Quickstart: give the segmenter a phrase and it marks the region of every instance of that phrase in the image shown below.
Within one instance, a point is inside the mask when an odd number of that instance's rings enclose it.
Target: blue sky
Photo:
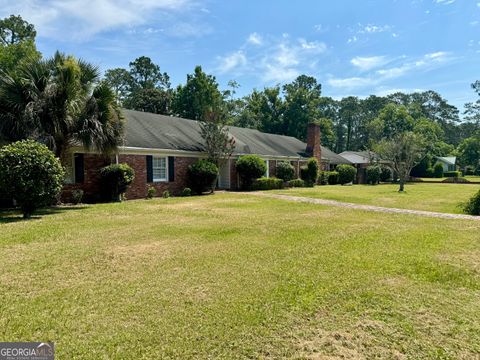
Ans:
[[[338,98],[349,95],[366,96],[370,94],[384,95],[396,91],[412,92],[431,89],[439,92],[453,104],[462,108],[464,102],[477,100],[469,85],[480,77],[480,0],[359,0],[313,1],[269,0],[74,0],[0,0],[0,16],[5,17],[12,13],[19,14],[36,25],[38,46],[43,55],[50,55],[57,49],[86,59],[99,65],[102,70],[115,67],[127,67],[130,61],[141,55],[149,56],[170,76],[174,85],[185,81],[186,76],[197,64],[216,76],[223,89],[231,78],[241,84],[238,95],[246,94],[253,89],[288,82],[303,73],[316,77],[322,85],[323,95]]]

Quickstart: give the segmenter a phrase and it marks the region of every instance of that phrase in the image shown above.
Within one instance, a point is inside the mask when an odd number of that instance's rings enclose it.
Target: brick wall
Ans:
[[[137,199],[146,197],[148,187],[153,185],[157,190],[157,196],[161,196],[166,189],[173,195],[180,194],[184,188],[188,186],[187,170],[189,165],[197,161],[199,158],[181,157],[174,157],[174,168],[175,170],[174,181],[170,182],[165,182],[147,183],[146,155],[130,155],[122,154],[118,156],[119,163],[126,163],[134,169],[135,173],[135,179],[127,191],[126,195],[127,199]],[[114,159],[106,158],[104,156],[96,154],[84,154],[84,182],[80,184],[66,184],[63,189],[61,197],[63,202],[70,202],[72,198],[72,191],[76,189],[82,189],[84,192],[84,202],[97,202],[101,201],[101,187],[99,170],[105,166],[114,163]]]
[[[98,154],[84,154],[84,182],[80,184],[66,184],[63,189],[61,199],[65,202],[71,202],[71,194],[74,189],[82,189],[84,192],[84,202],[97,202],[101,200],[100,191],[100,177],[99,170],[103,167],[111,163],[112,159]]]
[[[157,191],[157,196],[162,196],[163,192],[167,190],[169,191],[171,195],[179,195],[185,187],[188,187],[188,175],[187,177],[188,166],[197,161],[199,158],[181,157],[174,157],[174,168],[175,172],[174,177],[174,181],[170,182],[159,182],[147,183],[147,176],[146,155],[119,155],[119,162],[128,164],[135,170],[135,179],[127,191],[126,195],[127,199],[137,199],[146,197],[148,187],[153,186]]]

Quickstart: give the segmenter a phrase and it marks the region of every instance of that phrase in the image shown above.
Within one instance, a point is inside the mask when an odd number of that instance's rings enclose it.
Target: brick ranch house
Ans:
[[[108,157],[79,148],[72,148],[70,166],[67,165],[67,181],[62,194],[63,200],[70,201],[72,190],[81,188],[84,192],[84,199],[91,202],[100,200],[100,181],[99,170],[104,166],[115,162],[128,164],[135,170],[135,179],[126,194],[128,199],[146,198],[147,187],[154,186],[159,196],[166,190],[173,194],[178,194],[188,185],[187,170],[189,165],[206,156],[203,150],[202,139],[199,132],[199,125],[198,121],[130,110],[122,110],[126,121],[124,145],[119,147],[116,156]],[[239,184],[235,163],[239,156],[253,154],[260,156],[267,164],[266,177],[275,176],[277,161],[288,161],[294,166],[297,177],[300,168],[310,156],[317,158],[323,169],[329,169],[339,164],[351,163],[322,145],[319,125],[309,124],[307,132],[307,144],[293,137],[264,133],[257,130],[237,127],[228,127],[230,135],[235,139],[235,149],[233,155],[219,170],[218,188],[224,189],[238,190]]]

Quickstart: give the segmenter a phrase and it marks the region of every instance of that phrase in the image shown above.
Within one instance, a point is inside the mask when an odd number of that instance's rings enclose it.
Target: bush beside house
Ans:
[[[372,185],[376,185],[380,182],[381,174],[382,171],[380,166],[378,165],[371,165],[366,168],[366,179],[367,183]]]
[[[127,164],[111,164],[100,169],[100,173],[102,186],[102,193],[105,200],[110,201],[121,201],[130,184],[132,183],[135,177],[135,173],[133,169]]]
[[[441,163],[438,163],[434,166],[433,171],[433,176],[436,178],[440,178],[444,177],[444,173],[443,166]]]
[[[305,185],[310,187],[314,186],[317,181],[319,168],[318,163],[316,158],[310,158],[307,162],[306,166],[302,166],[300,170],[301,179],[305,181]]]
[[[276,174],[277,178],[281,179],[286,182],[290,181],[290,180],[294,179],[295,175],[295,171],[294,166],[290,163],[285,161],[281,161],[277,163],[276,168]]]
[[[268,178],[266,177],[255,179],[252,185],[252,190],[267,190],[278,189],[282,189],[284,185],[284,181],[281,179],[273,177]]]
[[[0,188],[7,193],[12,195],[19,205],[23,214],[24,218],[29,218],[36,209],[55,203],[58,196],[62,188],[65,174],[60,162],[48,148],[44,145],[32,140],[26,140],[13,143],[0,148]]]
[[[293,179],[288,182],[288,186],[291,187],[304,187],[305,185],[304,181],[301,179]]]
[[[255,180],[261,177],[266,173],[267,169],[265,162],[259,156],[255,155],[246,155],[240,157],[237,161],[235,165],[241,181],[241,188],[245,190],[251,189],[253,184]]]
[[[218,167],[210,161],[202,159],[196,162],[188,167],[188,180],[192,191],[197,194],[201,194],[208,191],[213,192],[218,174]]]
[[[351,165],[344,164],[337,166],[337,168],[336,169],[338,173],[338,180],[341,185],[344,185],[353,182],[355,178],[357,169]]]

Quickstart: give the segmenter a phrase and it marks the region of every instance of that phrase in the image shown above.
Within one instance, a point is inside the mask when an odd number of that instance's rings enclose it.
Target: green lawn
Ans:
[[[328,356],[352,358],[473,358],[480,356],[480,271],[479,222],[374,213],[234,194],[219,194],[212,196],[132,201],[46,211],[41,217],[26,222],[9,216],[0,220],[0,341],[55,341],[58,359],[249,358],[323,358]]]
[[[466,179],[471,182],[480,183],[480,176],[465,176]]]
[[[398,208],[422,210],[450,213],[462,213],[461,203],[465,202],[476,192],[480,190],[480,186],[469,184],[435,184],[409,183],[405,185],[405,193],[398,193],[398,185],[392,184],[384,184],[375,186],[367,185],[363,185],[343,186],[339,185],[331,186],[317,186],[313,188],[296,188],[285,190],[277,190],[274,192],[282,194],[327,199],[354,203]]]
[[[448,178],[444,177],[442,178],[420,178],[420,180],[428,182],[441,182],[447,179]],[[468,180],[470,182],[476,183],[480,183],[480,176],[464,176],[464,178]]]

